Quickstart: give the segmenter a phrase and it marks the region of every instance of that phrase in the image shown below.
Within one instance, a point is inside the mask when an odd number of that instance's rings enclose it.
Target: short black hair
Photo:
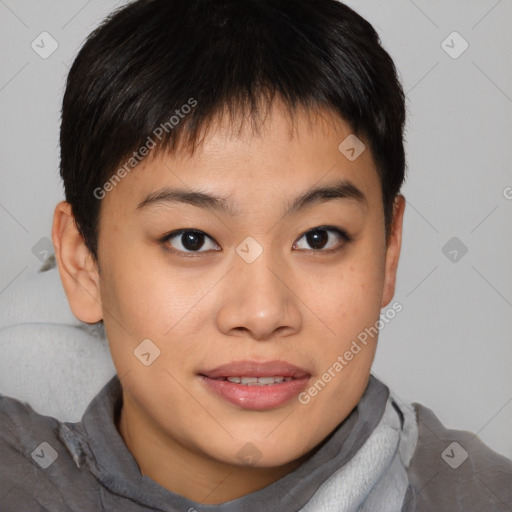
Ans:
[[[70,69],[63,101],[60,138],[61,148],[60,170],[67,200],[71,205],[77,226],[88,248],[96,259],[100,204],[106,190],[138,163],[143,148],[158,143],[159,149],[174,150],[177,146],[195,148],[201,132],[221,111],[255,120],[263,105],[270,105],[277,95],[292,113],[298,108],[310,110],[325,108],[337,114],[349,124],[353,132],[369,144],[381,181],[386,232],[389,236],[394,201],[403,183],[406,168],[403,136],[406,113],[404,94],[392,59],[384,49],[373,26],[350,8],[336,0],[136,0],[113,12],[86,40]]]

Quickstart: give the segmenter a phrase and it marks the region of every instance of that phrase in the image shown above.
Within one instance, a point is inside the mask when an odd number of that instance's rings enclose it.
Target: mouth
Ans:
[[[284,361],[273,361],[265,363],[250,361],[239,361],[230,363],[199,373],[200,378],[210,392],[224,400],[245,409],[256,410],[266,410],[279,407],[288,402],[305,388],[311,376],[306,370]]]

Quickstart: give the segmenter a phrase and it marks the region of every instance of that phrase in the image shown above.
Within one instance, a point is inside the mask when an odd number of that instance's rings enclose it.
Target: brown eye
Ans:
[[[335,227],[324,227],[322,226],[309,230],[294,244],[294,248],[306,250],[330,252],[340,249],[345,243],[350,241],[351,239],[345,231]],[[309,247],[301,246],[300,242],[303,238]]]
[[[329,237],[329,233],[325,230],[317,230],[309,232],[305,235],[308,244],[315,249],[322,249],[327,244]]]
[[[209,250],[218,250],[218,245],[204,232],[197,230],[187,229],[189,230],[180,230],[167,235],[162,241],[173,249],[174,251],[187,253],[194,252],[205,252]],[[206,250],[200,250],[205,248],[206,245]]]

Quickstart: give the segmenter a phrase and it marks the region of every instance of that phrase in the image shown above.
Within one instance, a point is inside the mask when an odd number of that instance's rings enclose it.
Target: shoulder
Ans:
[[[417,512],[430,511],[469,512],[485,510],[491,510],[495,512],[510,511],[509,507],[512,502],[512,461],[492,450],[479,439],[477,435],[467,431],[447,429],[430,409],[414,402],[418,428],[418,441],[408,469],[410,486],[404,504],[404,512],[413,511]]]
[[[89,477],[75,463],[71,455],[60,438],[59,433],[64,425],[55,418],[38,414],[29,404],[0,394],[0,500],[2,504],[2,511],[8,512],[12,511],[21,512],[53,509],[58,510],[70,510],[68,500],[73,494],[70,488],[79,487],[74,485]]]
[[[21,455],[31,448],[33,443],[43,437],[54,437],[56,429],[59,427],[59,421],[51,417],[41,415],[34,411],[28,403],[0,394],[0,443],[2,454],[2,466],[4,463],[6,454],[11,452],[16,452]]]

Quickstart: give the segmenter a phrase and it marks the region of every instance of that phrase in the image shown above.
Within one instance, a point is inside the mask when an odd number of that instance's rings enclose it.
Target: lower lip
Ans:
[[[201,376],[203,381],[208,387],[212,391],[224,399],[244,409],[257,410],[266,410],[276,408],[284,404],[302,392],[308,383],[309,377],[298,378],[285,382],[268,385],[244,385],[235,383],[225,380],[212,379],[205,376]]]

